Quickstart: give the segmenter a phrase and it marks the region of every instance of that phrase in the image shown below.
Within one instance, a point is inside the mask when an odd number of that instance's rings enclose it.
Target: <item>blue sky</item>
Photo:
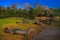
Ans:
[[[28,3],[32,5],[34,5],[35,2],[36,4],[36,2],[40,4],[40,5],[44,5],[49,7],[52,8],[60,8],[60,0],[0,0],[0,6],[7,6],[11,4],[19,3],[24,4],[24,3]]]

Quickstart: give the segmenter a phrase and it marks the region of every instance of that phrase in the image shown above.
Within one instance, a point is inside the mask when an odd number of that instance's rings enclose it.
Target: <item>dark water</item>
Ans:
[[[47,29],[46,31],[40,33],[36,36],[32,39],[34,40],[60,40],[60,29],[59,28],[49,29],[51,28]]]

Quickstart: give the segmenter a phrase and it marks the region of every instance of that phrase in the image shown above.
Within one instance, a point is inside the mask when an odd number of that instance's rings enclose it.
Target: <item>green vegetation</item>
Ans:
[[[43,16],[41,15],[46,16],[50,16],[48,15],[52,14],[56,16],[60,16],[60,8],[49,8],[45,6],[42,6],[38,4],[34,4],[36,5],[33,7],[30,5],[26,5],[23,9],[21,8],[17,8],[17,6],[16,5],[12,5],[7,7],[0,6],[0,19],[12,17],[21,17],[31,19],[33,19],[37,16]]]
[[[22,22],[22,18],[10,17],[12,18],[0,19],[0,40],[13,40],[11,39],[16,40],[23,40],[23,36],[21,35],[15,35],[8,33],[9,34],[5,33],[4,32],[4,28],[7,27],[12,29],[16,28],[20,28],[22,30],[26,30],[30,28],[34,28],[38,26],[35,25],[30,23],[32,23],[32,20],[30,20],[28,24],[21,24]],[[16,22],[19,22],[17,25]]]
[[[34,18],[37,17],[43,16],[50,17],[51,17],[50,14],[52,14],[54,16],[60,16],[60,8],[56,9],[58,8],[49,8],[44,6],[38,5],[40,4],[35,4],[35,6],[33,7],[30,5],[25,5],[27,6],[22,9],[23,8],[17,8],[17,6],[15,5],[10,6],[12,7],[7,6],[9,7],[4,7],[0,6],[0,40],[8,40],[12,40],[12,36],[13,38],[13,40],[14,40],[18,40],[16,39],[21,40],[21,37],[23,36],[18,35],[6,34],[4,33],[4,29],[5,27],[12,28],[19,28],[23,30],[26,30],[30,28],[37,28],[37,25],[31,23],[35,22],[34,21]],[[53,26],[51,27],[60,27],[60,21],[55,22],[54,20],[52,24]],[[23,20],[22,21],[23,18],[28,19],[29,23],[25,24],[22,24]],[[19,22],[19,24],[16,24],[16,22]],[[40,27],[40,26],[39,25],[39,27]],[[7,39],[7,38],[8,38],[9,39]]]
[[[7,18],[5,19],[0,19],[0,26],[4,24],[14,23],[18,22],[22,22],[22,19],[18,18],[20,19],[14,18]]]

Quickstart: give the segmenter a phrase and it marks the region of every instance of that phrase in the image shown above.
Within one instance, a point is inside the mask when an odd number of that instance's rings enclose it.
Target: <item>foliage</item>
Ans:
[[[26,4],[26,7],[22,9],[23,8],[19,8],[15,5],[13,5],[10,7],[11,6],[6,7],[0,6],[0,19],[4,18],[13,17],[22,17],[30,19],[34,19],[36,16],[40,16],[43,15],[48,16],[52,11],[52,15],[53,14],[56,16],[60,16],[60,8],[55,8],[57,9],[51,8],[47,8],[49,7],[42,6],[37,3],[36,3],[34,7],[33,7],[30,5],[27,6]]]

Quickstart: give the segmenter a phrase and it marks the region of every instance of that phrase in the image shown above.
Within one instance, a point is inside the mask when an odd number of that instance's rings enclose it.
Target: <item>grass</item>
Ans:
[[[14,23],[23,21],[19,18],[20,19],[14,18],[8,18],[6,19],[0,19],[0,26],[4,24]]]
[[[4,29],[5,27],[12,28],[20,28],[22,30],[26,30],[30,28],[36,28],[37,26],[33,24],[32,25],[30,20],[29,22],[31,23],[25,24],[19,24],[22,22],[22,18],[16,18],[14,17],[12,18],[0,19],[0,40],[23,40],[23,36],[21,35],[16,35],[4,33]],[[16,22],[21,22],[18,24],[16,24]]]
[[[23,40],[23,36],[21,35],[16,35],[4,33],[4,29],[5,27],[12,28],[20,28],[22,30],[28,30],[30,28],[38,28],[38,26],[31,23],[34,21],[30,20],[28,24],[21,24],[22,22],[22,18],[16,18],[14,17],[12,18],[0,19],[0,40]],[[51,25],[56,26],[60,26],[60,21],[56,21],[58,22],[53,22],[53,24]],[[21,22],[18,24],[16,24],[16,22]]]
[[[5,28],[5,26],[11,27],[12,28],[11,26],[15,27],[13,26],[15,24],[16,25],[16,22],[22,22],[22,19],[21,18],[15,18],[15,17],[13,18],[0,19],[0,40],[20,40],[20,39],[22,40],[21,38],[22,36],[19,35],[6,34],[6,33],[4,33],[4,28]],[[12,24],[12,23],[14,23]],[[12,25],[10,26],[10,25]],[[15,26],[16,27],[16,26]]]
[[[32,19],[31,21],[30,19],[28,24],[22,24],[22,18],[16,18],[14,17],[12,18],[0,19],[0,27],[3,28],[3,27],[6,28],[4,27],[13,28],[19,28],[23,30],[25,30],[31,27],[34,27],[36,25],[32,24]],[[19,24],[16,24],[16,22],[19,22]]]

